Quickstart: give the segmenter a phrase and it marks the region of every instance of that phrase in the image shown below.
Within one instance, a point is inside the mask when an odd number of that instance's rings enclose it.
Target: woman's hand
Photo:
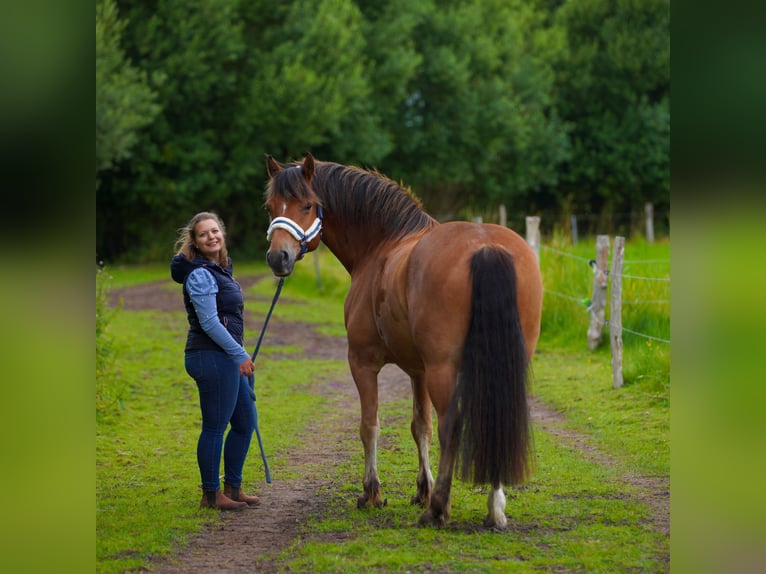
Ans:
[[[239,364],[239,370],[240,374],[248,377],[252,375],[254,371],[254,364],[251,358],[249,358],[245,361]]]

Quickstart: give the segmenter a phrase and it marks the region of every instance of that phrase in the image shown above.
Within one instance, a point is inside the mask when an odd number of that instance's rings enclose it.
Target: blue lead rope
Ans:
[[[258,425],[258,417],[254,387],[255,378],[253,373],[249,378],[249,385],[251,397],[254,402],[255,414],[255,430],[265,471],[266,481],[270,485],[272,481],[271,476]],[[252,356],[252,360],[254,363],[258,353],[269,321],[281,291],[284,281],[284,277],[281,277],[278,283],[276,291],[270,308],[265,319],[263,327]]]

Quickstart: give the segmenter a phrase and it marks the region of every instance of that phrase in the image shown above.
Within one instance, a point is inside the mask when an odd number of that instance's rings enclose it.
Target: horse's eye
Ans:
[[[313,204],[309,202],[303,206],[303,211],[307,213],[311,210]]]

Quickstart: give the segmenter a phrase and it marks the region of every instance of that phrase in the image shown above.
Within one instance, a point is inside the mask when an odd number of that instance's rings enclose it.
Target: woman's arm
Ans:
[[[186,281],[186,287],[202,328],[206,334],[228,354],[238,365],[249,359],[249,355],[241,345],[237,343],[221,322],[218,316],[216,298],[218,287],[216,280],[209,271],[203,268],[198,268],[190,273]]]

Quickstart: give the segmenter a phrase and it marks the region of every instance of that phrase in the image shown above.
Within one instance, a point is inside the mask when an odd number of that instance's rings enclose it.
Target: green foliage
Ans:
[[[156,95],[147,84],[145,72],[131,64],[126,58],[120,42],[127,23],[119,19],[115,0],[97,0],[96,5],[96,173],[113,168],[116,164],[131,157],[132,149],[138,141],[139,131],[151,123],[159,111],[159,107],[155,102]]]
[[[157,260],[170,251],[175,230],[183,225],[195,212],[225,205],[233,190],[252,183],[249,178],[253,171],[231,161],[239,147],[251,144],[252,127],[238,120],[246,103],[239,101],[239,69],[244,47],[235,0],[195,1],[162,0],[158,2],[119,2],[129,23],[122,38],[126,51],[147,75],[162,110],[150,127],[143,132],[127,172],[104,174],[97,206],[97,249],[103,258],[115,252]]]
[[[533,7],[520,3],[485,0],[471,3],[419,3],[418,9],[410,9],[409,19],[398,18],[411,26],[411,56],[407,61],[402,54],[397,62],[408,61],[418,65],[406,86],[406,97],[398,101],[396,111],[387,124],[392,133],[394,149],[381,165],[382,170],[393,175],[406,174],[406,180],[416,188],[428,210],[440,216],[452,217],[462,205],[489,202],[512,202],[526,192],[555,183],[558,164],[565,158],[567,145],[562,124],[556,120],[549,93],[554,76],[549,59],[539,57],[538,50],[555,52],[561,43],[560,32],[540,29],[541,15]],[[375,42],[387,45],[388,37],[376,34],[370,42],[371,50],[384,51]],[[388,16],[384,11],[375,24]]]
[[[365,47],[365,37],[362,30],[363,20],[357,7],[349,0],[324,0],[320,2],[304,0],[287,4],[262,2],[246,8],[247,36],[253,43],[248,77],[249,93],[258,106],[252,108],[246,118],[262,136],[262,145],[282,160],[298,157],[312,148],[322,157],[321,150],[332,147],[334,161],[375,160],[388,151],[385,142],[377,141],[378,122],[370,103],[371,90],[367,60],[361,57]]]
[[[562,179],[565,184],[558,193],[569,196],[583,213],[589,206],[595,214],[606,208],[615,211],[631,211],[649,201],[666,206],[669,201],[669,147],[670,125],[669,100],[670,83],[669,68],[669,2],[665,0],[588,0],[583,2],[567,2],[556,12],[555,23],[566,31],[567,49],[558,61],[555,89],[556,107],[562,119],[571,125],[572,158],[563,169]]]
[[[595,215],[635,211],[651,200],[660,214],[669,204],[669,41],[667,0],[594,0],[567,2],[486,0],[456,1],[279,0],[116,0],[121,20],[112,0],[98,0],[97,15],[97,251],[101,258],[133,263],[168,259],[174,231],[199,210],[216,210],[227,224],[232,255],[254,260],[263,257],[267,216],[260,208],[266,177],[263,154],[291,161],[310,151],[320,159],[375,168],[414,189],[428,211],[440,219],[453,219],[468,210],[483,211],[504,203],[510,212]]]

